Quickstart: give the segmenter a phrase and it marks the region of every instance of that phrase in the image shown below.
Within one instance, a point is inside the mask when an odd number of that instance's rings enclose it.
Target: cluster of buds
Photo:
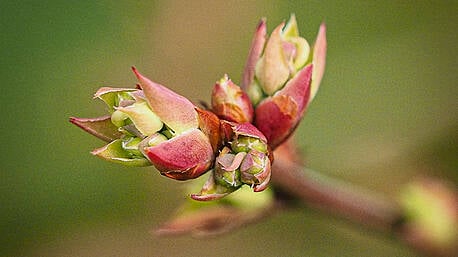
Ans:
[[[287,24],[283,23],[276,27],[269,38],[266,37],[266,21],[262,19],[256,31],[242,79],[241,87],[247,92],[255,108],[254,124],[267,138],[271,147],[275,148],[287,139],[292,133],[302,118],[308,106],[316,94],[324,72],[326,52],[326,45],[325,25],[321,24],[316,41],[312,49],[304,38],[300,37],[295,17],[293,14]]]
[[[70,118],[71,122],[108,143],[107,145],[92,151],[93,154],[109,161],[132,166],[145,166],[152,165],[164,176],[178,180],[194,179],[209,171],[210,176],[199,193],[191,196],[195,200],[207,201],[220,198],[235,191],[244,185],[248,185],[256,192],[265,190],[271,177],[272,150],[278,146],[288,138],[297,126],[310,102],[315,94],[323,74],[326,48],[325,27],[321,26],[316,43],[312,50],[305,39],[299,36],[296,20],[293,15],[288,23],[279,25],[268,40],[266,34],[266,22],[262,20],[256,31],[240,87],[231,81],[227,74],[215,84],[212,94],[211,109],[201,109],[186,98],[161,85],[146,78],[133,68],[134,73],[139,81],[136,88],[114,88],[104,87],[96,92],[95,97],[104,101],[108,107],[110,115],[97,118]]]
[[[267,186],[270,179],[271,169],[272,155],[267,144],[267,140],[261,132],[249,123],[243,123],[241,124],[222,120],[221,124],[222,134],[224,143],[216,159],[213,172],[199,194],[195,194],[191,195],[192,199],[205,201],[218,199],[238,189],[244,184],[250,185],[255,192],[263,191]]]
[[[70,121],[94,135],[110,143],[106,146],[93,150],[93,154],[110,161],[132,166],[142,166],[153,165],[164,175],[173,179],[182,180],[198,177],[210,168],[214,159],[214,151],[216,147],[206,134],[207,130],[199,124],[199,113],[195,106],[189,100],[161,85],[153,82],[140,74],[134,67],[133,70],[139,81],[138,89],[113,88],[103,87],[96,92],[95,97],[101,99],[108,105],[108,109],[111,115],[99,118],[91,119],[71,118]]]

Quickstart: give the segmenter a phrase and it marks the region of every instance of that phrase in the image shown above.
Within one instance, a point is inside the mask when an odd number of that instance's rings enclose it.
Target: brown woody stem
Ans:
[[[303,203],[347,218],[355,222],[383,230],[392,230],[402,219],[398,206],[393,202],[360,189],[353,185],[336,180],[304,167],[292,161],[280,158],[276,158],[273,165],[272,181],[275,186],[291,197],[300,199]]]
[[[311,207],[339,217],[343,217],[358,224],[391,234],[403,241],[410,247],[422,255],[431,256],[456,256],[455,254],[458,250],[458,243],[447,245],[438,244],[432,237],[424,237],[420,229],[410,222],[405,217],[400,206],[394,200],[385,198],[346,182],[331,178],[310,169],[304,168],[298,161],[296,152],[290,149],[277,151],[275,156],[276,158],[272,167],[272,182],[275,188],[287,197],[295,200],[299,200],[301,203]],[[457,208],[456,205],[449,208]]]

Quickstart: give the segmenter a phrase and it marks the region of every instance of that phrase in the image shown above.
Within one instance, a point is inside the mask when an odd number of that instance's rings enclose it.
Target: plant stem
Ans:
[[[401,213],[397,205],[391,201],[358,188],[356,186],[328,177],[310,169],[305,168],[298,164],[280,157],[275,159],[273,166],[272,182],[278,188],[292,197],[300,199],[303,203],[347,218],[355,222],[379,229],[391,231],[402,219]]]
[[[346,218],[358,224],[385,232],[398,238],[420,254],[428,256],[454,256],[458,249],[458,237],[455,242],[443,244],[434,237],[424,231],[425,228],[406,219],[402,209],[396,201],[385,198],[346,182],[331,178],[325,175],[304,167],[300,163],[298,155],[293,145],[289,144],[282,148],[277,150],[275,154],[275,160],[272,167],[272,183],[278,191],[290,198],[299,200],[306,205],[326,212],[330,214]],[[441,197],[449,199],[443,208],[448,208],[451,214],[456,216],[458,205],[458,198],[452,190],[443,188]],[[435,206],[430,208],[439,208]]]

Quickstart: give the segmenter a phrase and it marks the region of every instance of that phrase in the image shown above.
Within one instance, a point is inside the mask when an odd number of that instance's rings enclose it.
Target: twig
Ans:
[[[275,154],[275,160],[272,167],[272,182],[276,189],[290,198],[299,200],[304,204],[313,208],[325,211],[330,214],[345,218],[361,225],[395,236],[422,255],[431,256],[456,256],[458,242],[446,245],[439,244],[431,237],[426,236],[416,224],[408,222],[402,210],[396,201],[388,199],[362,189],[355,185],[332,178],[307,168],[304,168],[299,162],[298,156],[292,146],[292,144],[282,149],[278,149]],[[454,212],[456,215],[456,195],[452,195],[454,200],[450,201]]]
[[[379,229],[391,231],[402,219],[401,213],[397,205],[381,197],[372,194],[353,185],[350,185],[323,175],[310,169],[305,168],[298,164],[282,158],[276,158],[273,165],[272,183],[286,193],[301,200],[308,205],[311,205],[320,209],[327,210],[356,222],[361,223]]]

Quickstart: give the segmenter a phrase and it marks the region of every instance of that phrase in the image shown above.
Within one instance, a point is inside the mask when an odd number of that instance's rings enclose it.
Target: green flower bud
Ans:
[[[240,172],[239,168],[241,164],[246,153],[241,152],[241,153],[234,154],[230,153],[230,151],[226,146],[221,153],[216,159],[215,167],[214,172],[215,179],[217,183],[223,186],[237,188],[243,184],[240,180]]]
[[[235,152],[237,153],[242,152],[248,152],[251,150],[256,150],[265,153],[267,152],[267,144],[258,138],[247,136],[239,136],[232,142],[231,143],[231,149]]]
[[[256,150],[251,150],[246,156],[241,164],[240,169],[241,175],[241,179],[243,183],[248,184],[252,186],[256,192],[261,191],[265,189],[270,179],[270,171],[271,167],[270,160],[267,154]]]

